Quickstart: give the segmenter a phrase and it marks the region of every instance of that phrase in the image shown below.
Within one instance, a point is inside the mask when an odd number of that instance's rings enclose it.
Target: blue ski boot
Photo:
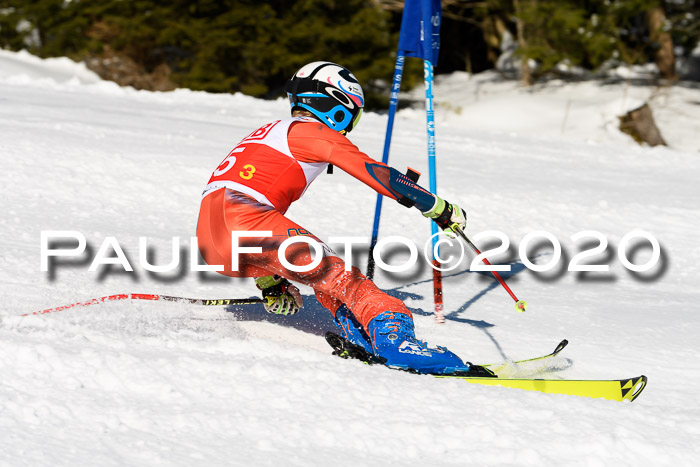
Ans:
[[[352,313],[344,303],[337,310],[335,316],[335,322],[341,336],[348,341],[363,348],[367,353],[372,354],[374,353],[368,339],[367,335]]]
[[[368,333],[373,346],[373,353],[386,359],[386,365],[392,367],[420,373],[433,374],[449,374],[470,372],[470,365],[464,362],[455,354],[443,347],[429,348],[425,342],[416,339],[414,331],[414,324],[412,318],[403,313],[385,312],[372,319],[368,326]]]

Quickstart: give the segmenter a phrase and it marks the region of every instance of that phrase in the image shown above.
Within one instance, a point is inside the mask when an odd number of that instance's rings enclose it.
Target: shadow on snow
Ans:
[[[225,310],[232,314],[236,320],[247,321],[267,322],[293,328],[311,334],[322,336],[328,331],[336,331],[333,317],[329,311],[320,305],[314,295],[304,295],[304,308],[298,314],[290,316],[283,316],[266,313],[262,305],[231,306]],[[445,314],[445,320],[467,324],[482,330],[493,343],[503,358],[507,358],[500,345],[488,330],[496,325],[483,320],[475,320],[459,316],[492,290],[499,288],[499,284],[489,272],[465,270],[456,273],[444,275],[442,280],[458,277],[467,274],[478,274],[490,277],[492,281],[484,288],[464,302],[460,307]],[[413,286],[432,282],[432,279],[426,279],[385,290],[386,293],[405,302],[409,300],[422,300],[426,298],[422,295],[404,290],[403,289]],[[506,280],[527,268],[520,262],[511,262],[511,271],[500,272],[501,276]],[[419,308],[408,307],[413,314],[421,316],[430,316],[434,313]]]

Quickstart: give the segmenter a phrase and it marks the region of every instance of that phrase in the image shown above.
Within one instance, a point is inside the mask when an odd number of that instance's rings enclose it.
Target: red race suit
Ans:
[[[432,206],[433,196],[396,171],[364,154],[344,136],[312,118],[296,117],[270,123],[256,130],[240,142],[214,171],[203,193],[197,229],[199,250],[207,264],[223,267],[222,274],[235,277],[261,277],[275,274],[313,288],[320,303],[334,314],[338,307],[345,303],[365,329],[371,319],[383,312],[390,311],[412,315],[401,300],[390,296],[380,290],[354,266],[347,272],[345,262],[316,237],[284,215],[291,203],[300,198],[313,180],[331,164],[348,173],[383,195],[395,199],[405,196],[418,201],[417,207],[424,211]],[[318,266],[306,272],[296,272],[285,268],[278,258],[278,247],[285,239],[298,235],[310,236],[323,247],[323,258]],[[241,237],[237,243],[242,247],[262,247],[262,253],[238,253],[238,267],[232,268],[232,231],[271,231],[271,237]],[[311,249],[304,243],[295,243],[287,249],[285,257],[292,264],[302,266],[312,263]]]

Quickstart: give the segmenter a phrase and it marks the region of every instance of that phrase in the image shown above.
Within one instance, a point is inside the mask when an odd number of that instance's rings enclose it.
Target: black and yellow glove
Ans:
[[[269,313],[283,315],[291,315],[297,313],[303,305],[303,300],[298,288],[290,283],[287,279],[275,275],[256,278],[255,280],[256,286],[262,291],[262,295],[265,300],[263,303],[265,310]]]
[[[466,213],[458,206],[447,202],[438,196],[435,196],[435,203],[431,209],[423,213],[424,216],[433,219],[436,223],[449,237],[454,238],[456,237],[456,231],[455,227],[459,227],[462,231],[465,229],[467,221]]]

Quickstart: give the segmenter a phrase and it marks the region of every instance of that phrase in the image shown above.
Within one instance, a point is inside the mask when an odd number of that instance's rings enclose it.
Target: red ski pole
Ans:
[[[515,307],[518,312],[524,312],[527,308],[527,303],[523,300],[519,300],[497,271],[490,271],[493,275],[515,301]],[[458,225],[456,224],[451,226],[452,230],[456,231],[477,255],[482,255],[479,250],[469,239]],[[485,264],[491,266],[491,264],[485,257],[481,259]]]
[[[250,304],[262,303],[263,299],[258,298],[236,299],[199,299],[151,294],[117,294],[98,298],[94,298],[89,300],[52,308],[35,312],[22,314],[21,316],[38,315],[56,312],[76,307],[82,307],[111,301],[126,300],[139,300],[162,301],[167,301],[209,306],[245,305]]]

